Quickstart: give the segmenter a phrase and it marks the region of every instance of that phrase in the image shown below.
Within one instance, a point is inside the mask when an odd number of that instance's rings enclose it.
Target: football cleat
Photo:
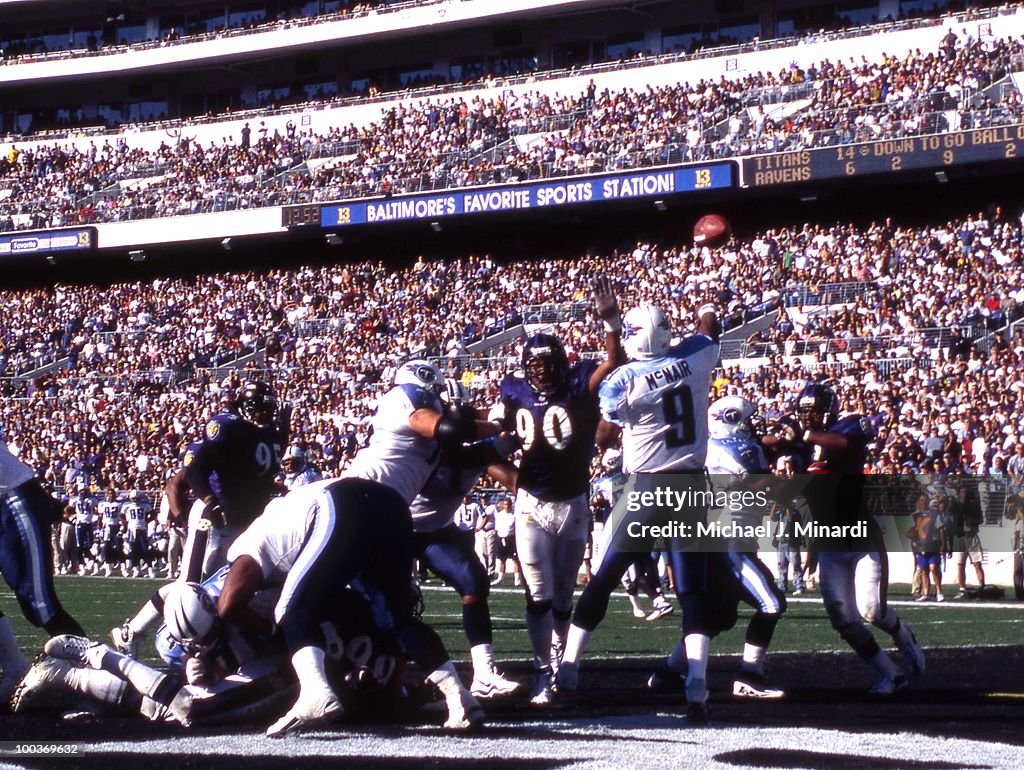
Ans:
[[[129,625],[129,621],[125,621],[121,626],[113,628],[110,633],[116,651],[133,659],[137,659],[140,639],[131,629]]]
[[[707,725],[710,721],[710,709],[707,703],[708,697],[708,689],[705,679],[694,679],[685,683],[684,689],[687,702],[686,720],[689,724],[695,726]]]
[[[663,662],[661,666],[654,672],[650,676],[646,685],[648,689],[659,692],[670,692],[677,693],[683,688],[685,676],[685,673],[680,673],[669,668],[667,663]]]
[[[883,674],[868,691],[871,695],[890,695],[898,691],[908,687],[908,681],[906,676],[902,674],[891,675],[887,674]]]
[[[519,689],[520,683],[504,676],[497,668],[490,666],[485,671],[475,672],[470,689],[471,694],[477,698],[490,698],[510,694]]]
[[[68,705],[74,694],[64,683],[66,676],[73,667],[69,662],[41,654],[20,680],[14,680],[13,694],[9,696],[11,713],[21,713],[26,711],[54,709]]]
[[[531,695],[530,703],[535,706],[548,706],[554,701],[554,694],[552,685],[553,681],[553,676],[550,668],[546,668],[537,671]]]
[[[647,613],[639,606],[633,606],[632,610],[634,618],[639,619],[644,619],[647,617]]]
[[[735,697],[759,699],[776,699],[784,697],[785,693],[781,689],[769,686],[766,682],[764,675],[754,672],[742,671],[734,678],[733,693]]]
[[[458,730],[470,730],[478,728],[484,724],[485,715],[480,705],[470,693],[464,689],[460,688],[459,694],[446,698],[448,709],[448,718],[444,724],[445,729]]]
[[[907,627],[910,637],[909,641],[900,647],[906,670],[910,673],[916,675],[924,674],[925,669],[925,656],[923,650],[917,641],[915,636],[912,631]]]
[[[671,614],[674,612],[674,608],[672,604],[666,601],[660,604],[656,604],[652,612],[645,617],[648,622],[652,622]]]
[[[579,667],[577,663],[562,662],[557,674],[557,688],[559,692],[566,691],[574,691],[578,689]]]
[[[324,692],[318,697],[304,700],[300,698],[288,712],[269,727],[266,732],[267,737],[275,738],[282,737],[290,733],[327,724],[337,718],[342,713],[342,706],[335,695],[330,692]]]
[[[62,634],[51,638],[44,644],[44,653],[49,656],[67,661],[78,667],[90,667],[89,651],[94,648],[103,647],[101,643],[80,635]]]
[[[710,708],[706,702],[687,703],[686,719],[687,723],[692,726],[705,726],[709,724],[711,720]]]

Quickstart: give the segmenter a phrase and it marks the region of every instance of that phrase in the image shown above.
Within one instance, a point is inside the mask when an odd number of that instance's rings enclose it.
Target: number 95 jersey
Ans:
[[[600,386],[601,415],[608,421],[622,427],[623,469],[624,473],[661,473],[700,470],[704,468],[708,443],[707,415],[712,374],[719,355],[719,345],[705,335],[694,335],[667,351],[664,356],[628,363],[615,370]]]
[[[589,489],[589,468],[595,449],[595,435],[600,416],[596,401],[589,389],[589,381],[599,363],[593,360],[581,360],[569,369],[565,385],[550,396],[534,393],[524,376],[514,374],[506,376],[501,385],[501,401],[504,408],[504,424],[516,432],[522,443],[523,454],[519,469],[518,486],[540,499],[546,501],[565,501],[586,493]]]

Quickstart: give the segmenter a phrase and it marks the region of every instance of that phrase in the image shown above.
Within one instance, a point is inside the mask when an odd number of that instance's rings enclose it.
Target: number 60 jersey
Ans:
[[[600,386],[601,415],[608,421],[623,427],[623,472],[628,473],[667,473],[704,469],[708,443],[707,415],[712,374],[719,358],[719,345],[705,335],[693,335],[655,358],[630,362],[616,369]]]
[[[522,375],[509,374],[501,383],[501,402],[504,409],[504,423],[507,428],[514,430],[522,442],[523,456],[519,467],[518,486],[543,501],[566,501],[588,492],[591,461],[595,451],[595,435],[600,416],[595,397],[589,392],[589,381],[598,365],[597,361],[584,359],[570,367],[565,380],[556,391],[548,395],[535,393]]]

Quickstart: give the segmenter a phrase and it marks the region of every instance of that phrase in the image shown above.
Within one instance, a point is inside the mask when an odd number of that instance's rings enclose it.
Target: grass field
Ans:
[[[1024,603],[1017,609],[972,602],[948,601],[944,604],[904,605],[910,597],[908,585],[892,586],[889,594],[902,618],[913,627],[924,647],[969,647],[1024,644]],[[133,614],[160,584],[159,580],[62,576],[55,579],[61,601],[91,635],[103,639],[112,627]],[[633,657],[646,658],[663,654],[673,646],[679,635],[679,613],[651,623],[633,618],[625,593],[613,595],[607,618],[594,637],[589,653],[592,658],[620,659]],[[830,627],[818,594],[807,594],[791,601],[787,614],[777,629],[771,649],[776,652],[809,652],[846,651],[845,644]],[[490,601],[495,634],[494,645],[500,659],[526,660],[530,655],[523,617],[525,601],[521,590],[512,588],[508,579],[504,587],[494,589]],[[425,620],[439,631],[454,659],[461,661],[468,657],[461,622],[461,604],[455,593],[434,580],[424,588]],[[7,586],[0,593],[0,607],[10,616],[25,650],[37,650],[45,640],[45,635],[24,621]],[[745,620],[752,612],[744,607],[736,627],[715,641],[712,652],[735,654],[742,650]]]
[[[731,698],[731,673],[735,668],[749,611],[743,611],[736,628],[713,642],[709,674],[714,722],[709,728],[688,728],[680,719],[682,699],[679,693],[654,694],[642,687],[653,664],[679,639],[678,613],[652,623],[634,619],[625,595],[614,595],[607,619],[596,634],[581,672],[580,692],[560,696],[552,708],[540,711],[528,706],[525,694],[485,704],[489,721],[484,733],[468,736],[446,735],[427,714],[406,725],[341,725],[276,741],[263,737],[263,725],[184,730],[174,725],[148,723],[136,717],[109,716],[96,723],[67,723],[51,715],[17,715],[0,718],[0,741],[77,741],[83,753],[74,759],[47,760],[26,756],[7,762],[0,742],[0,768],[70,767],[103,770],[116,766],[161,770],[180,767],[259,770],[322,766],[325,760],[342,767],[577,768],[801,768],[1018,768],[1024,765],[1024,682],[1018,672],[1024,669],[1021,605],[964,603],[913,605],[906,586],[894,586],[889,596],[927,650],[928,671],[907,690],[883,701],[865,694],[874,674],[842,642],[829,625],[818,594],[795,598],[777,631],[769,664],[773,680],[788,690],[783,701],[738,701]],[[98,638],[129,615],[159,586],[159,581],[89,577],[58,577],[56,586],[67,608]],[[496,655],[508,673],[527,682],[530,668],[521,591],[506,585],[492,594]],[[439,631],[456,661],[467,659],[459,599],[436,581],[424,588],[425,619]],[[0,599],[27,651],[38,647],[43,637],[24,623],[8,590]]]

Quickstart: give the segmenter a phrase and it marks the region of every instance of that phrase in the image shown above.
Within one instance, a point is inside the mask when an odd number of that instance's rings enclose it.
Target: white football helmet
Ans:
[[[464,386],[460,380],[453,378],[446,378],[444,381],[444,390],[441,394],[441,399],[444,403],[456,406],[470,402],[469,390]]]
[[[439,395],[443,391],[445,379],[439,369],[427,360],[415,359],[402,364],[396,373],[394,385],[409,384],[422,387]]]
[[[292,443],[286,450],[281,460],[282,469],[287,473],[296,473],[302,469],[306,464],[306,452],[298,445]]]
[[[756,408],[754,404],[740,396],[726,396],[715,401],[709,406],[708,414],[709,436],[714,439],[726,439],[730,438],[751,439],[755,433],[752,419],[756,414]]]
[[[198,651],[207,649],[216,641],[218,630],[219,620],[213,600],[197,582],[176,582],[171,584],[164,601],[164,621],[167,631],[188,652]]]
[[[664,354],[671,344],[671,328],[668,318],[660,308],[645,303],[628,311],[622,321],[622,345],[629,358],[633,360],[645,360],[655,358]]]
[[[602,467],[606,472],[615,473],[622,471],[622,452],[616,449],[609,449],[605,451],[602,460]]]

